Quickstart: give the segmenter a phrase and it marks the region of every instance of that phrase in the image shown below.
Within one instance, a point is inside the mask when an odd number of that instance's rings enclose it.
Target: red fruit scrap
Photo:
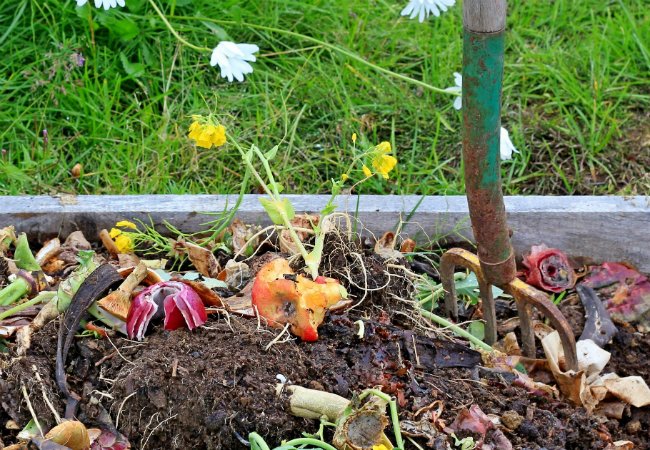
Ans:
[[[606,262],[601,265],[589,267],[589,274],[583,279],[583,284],[598,290],[599,295],[612,318],[620,321],[639,324],[642,331],[650,330],[650,280],[639,272],[623,264],[614,262]]]
[[[538,246],[532,246],[530,254],[524,257],[523,264],[526,268],[524,271],[525,282],[529,284],[551,292],[558,293],[574,287],[576,280],[576,276],[575,272],[571,266],[565,253],[558,249],[550,248],[543,244]]]
[[[313,281],[302,275],[295,275],[287,260],[282,258],[277,258],[264,265],[257,274],[252,289],[252,303],[259,316],[265,318],[269,325],[280,328],[287,324],[291,325],[291,332],[305,341],[314,341],[318,339],[317,329],[324,319],[326,311],[342,299],[342,289],[337,280],[320,276]]]
[[[207,315],[202,301],[198,294],[189,286],[183,283],[175,281],[158,282],[147,288],[137,295],[133,301],[127,319],[127,335],[132,339],[142,340],[150,321],[164,317],[164,329],[173,330],[186,326],[191,330],[207,322]]]

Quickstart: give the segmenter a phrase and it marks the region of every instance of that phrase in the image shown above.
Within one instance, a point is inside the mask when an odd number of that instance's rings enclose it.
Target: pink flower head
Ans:
[[[164,316],[164,330],[174,330],[185,325],[191,330],[203,324],[208,320],[204,305],[199,296],[191,287],[183,283],[175,281],[167,281],[157,283],[149,287],[136,296],[131,306],[127,319],[127,332],[130,339],[142,340],[150,321]]]

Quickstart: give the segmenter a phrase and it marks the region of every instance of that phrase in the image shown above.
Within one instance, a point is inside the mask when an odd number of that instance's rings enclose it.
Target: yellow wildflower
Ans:
[[[115,238],[121,234],[122,234],[122,231],[116,228],[112,228],[109,233],[109,236],[114,239]]]
[[[355,144],[357,140],[357,135],[358,134],[354,133],[352,135],[352,140],[353,144]]]
[[[126,228],[137,229],[137,226],[132,222],[125,220],[124,220],[116,223],[115,227],[121,227]]]
[[[342,182],[343,180],[344,182],[348,180],[349,179],[349,175],[345,173],[341,175]]]
[[[117,248],[119,252],[123,254],[127,254],[132,253],[134,249],[133,242],[128,233],[122,233],[117,236],[114,239]]]
[[[380,444],[378,445],[374,445],[372,448],[372,450],[389,450],[387,446],[384,444]]]
[[[371,177],[372,175],[372,173],[369,168],[365,165],[363,165],[362,170],[365,176],[367,177]]]
[[[204,119],[200,116],[192,116],[194,121],[189,128],[189,138],[195,141],[197,146],[210,149],[213,145],[219,147],[226,143],[226,130],[224,126],[219,124],[215,125],[211,118]]]
[[[388,141],[383,141],[375,147],[375,150],[380,154],[387,154],[391,152],[391,145]]]
[[[395,157],[388,155],[392,150],[389,142],[385,141],[378,144],[375,148],[375,153],[373,158],[371,164],[376,173],[380,174],[385,179],[389,179],[388,173],[393,170],[397,163],[397,159]]]
[[[389,179],[388,173],[395,167],[397,163],[397,159],[395,157],[388,155],[379,155],[372,159],[372,165],[376,172],[381,175],[385,179]]]

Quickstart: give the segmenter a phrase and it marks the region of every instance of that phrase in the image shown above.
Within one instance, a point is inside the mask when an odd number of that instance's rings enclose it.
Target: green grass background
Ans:
[[[260,50],[254,73],[243,83],[228,83],[208,64],[210,55],[180,46],[146,0],[126,0],[127,7],[104,12],[88,5],[79,9],[72,0],[0,0],[0,194],[236,193],[244,169],[233,147],[216,150],[196,149],[186,137],[191,114],[216,111],[237,141],[267,149],[278,143],[282,146],[273,168],[289,193],[327,193],[330,178],[340,176],[352,156],[350,135],[356,131],[362,146],[390,139],[400,164],[388,183],[375,178],[356,189],[363,193],[459,194],[463,192],[459,113],[452,108],[453,96],[436,93],[379,72],[340,53],[300,37],[253,28],[247,24],[262,25],[313,37],[351,52],[379,66],[441,88],[453,85],[453,72],[461,69],[461,4],[423,24],[398,16],[406,1],[338,0],[303,1],[157,0],[173,25],[189,42],[212,49],[222,39],[259,44]],[[520,153],[502,166],[505,191],[512,194],[650,194],[650,3],[646,0],[539,0],[509,2],[508,26],[502,119]],[[84,167],[80,178],[71,177],[70,170],[78,162]],[[232,22],[227,24],[203,21],[201,17]],[[75,64],[79,54],[86,60],[82,68]]]

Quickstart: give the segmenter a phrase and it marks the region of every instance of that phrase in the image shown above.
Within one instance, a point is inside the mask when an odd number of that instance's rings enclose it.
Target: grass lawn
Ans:
[[[195,148],[186,136],[191,114],[217,112],[233,137],[243,144],[254,143],[264,150],[282,144],[273,169],[289,193],[323,193],[329,191],[328,179],[341,177],[353,154],[351,135],[356,132],[360,149],[386,139],[392,142],[400,164],[388,182],[374,178],[357,189],[364,193],[458,194],[463,192],[459,112],[452,108],[453,97],[379,71],[358,59],[440,89],[454,85],[452,72],[461,70],[461,5],[423,23],[398,16],[407,0],[225,1],[203,0],[157,0],[175,29],[191,43],[212,49],[221,40],[255,43],[261,48],[253,72],[244,83],[227,83],[209,63],[210,56],[179,44],[146,0],[126,0],[126,7],[103,11],[87,5],[78,9],[74,0],[0,0],[0,194],[235,193],[244,171],[238,154],[231,146],[209,150]],[[504,82],[502,121],[520,152],[502,165],[505,190],[512,194],[650,194],[650,6],[646,0],[510,1]],[[73,177],[70,170],[78,163],[83,166],[79,177]]]

